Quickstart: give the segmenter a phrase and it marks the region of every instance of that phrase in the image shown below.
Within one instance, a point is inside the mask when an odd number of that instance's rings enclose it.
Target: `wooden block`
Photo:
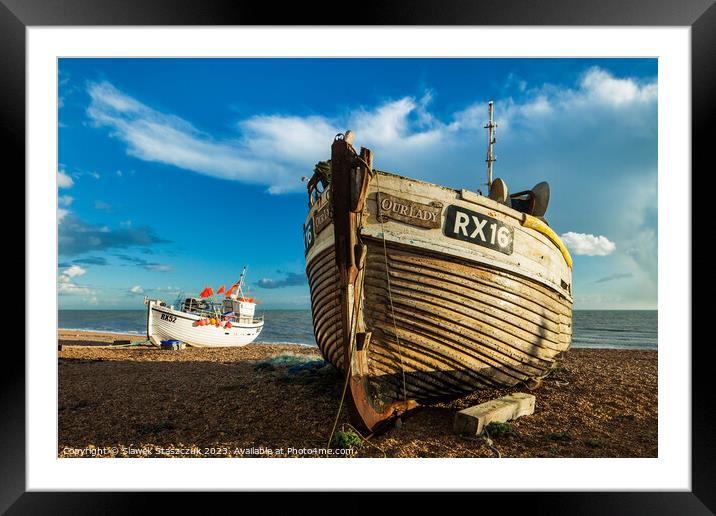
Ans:
[[[454,432],[463,435],[475,435],[480,434],[485,426],[492,422],[504,422],[518,418],[525,415],[530,415],[534,413],[535,403],[535,396],[524,393],[515,393],[461,410],[456,414],[454,422]]]
[[[113,345],[126,345],[131,344],[131,341],[129,340],[114,340]]]

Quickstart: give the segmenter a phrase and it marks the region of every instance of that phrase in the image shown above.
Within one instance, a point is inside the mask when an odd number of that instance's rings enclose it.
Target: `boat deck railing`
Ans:
[[[231,317],[231,320],[235,322],[242,323],[257,324],[264,321],[264,315],[256,316],[243,316],[235,315]],[[217,317],[217,312],[213,310],[192,309],[189,313],[208,318]],[[221,318],[221,313],[218,314]]]

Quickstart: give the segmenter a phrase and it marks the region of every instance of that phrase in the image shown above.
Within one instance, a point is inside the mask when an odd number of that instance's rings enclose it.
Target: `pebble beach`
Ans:
[[[146,337],[60,329],[58,337],[58,457],[540,457],[657,457],[657,352],[653,350],[573,349],[535,392],[519,388],[481,390],[460,399],[416,409],[380,435],[371,436],[347,450],[327,446],[340,403],[344,379],[330,366],[304,370],[297,366],[322,360],[317,348],[292,344],[252,344],[239,348],[163,350],[150,345],[112,346],[114,340],[129,340],[136,345]],[[456,411],[517,391],[536,395],[535,414],[511,421],[506,433],[487,439],[459,437],[451,430]],[[335,427],[340,431],[352,432],[344,409]]]

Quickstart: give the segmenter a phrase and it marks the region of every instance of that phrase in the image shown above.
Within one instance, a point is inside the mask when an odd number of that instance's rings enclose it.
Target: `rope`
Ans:
[[[346,377],[338,409],[335,417],[333,426],[327,443],[326,448],[330,448],[331,444],[337,425],[342,409],[344,402],[348,384],[349,382],[350,372],[348,368],[346,372]]]
[[[461,438],[466,440],[473,441],[478,441],[483,443],[489,447],[497,456],[497,458],[502,458],[501,454],[498,448],[494,444],[492,440],[489,435],[487,428],[483,428],[483,433],[486,435],[481,435],[477,437],[460,436]]]
[[[384,258],[386,270],[386,275],[388,290],[388,294],[395,335],[398,347],[401,369],[403,385],[403,394],[404,402],[407,403],[407,394],[405,370],[403,361],[402,348],[398,334],[397,326],[392,295],[390,274],[387,255],[387,249],[383,219],[383,218],[379,216],[381,228],[381,232],[383,239]],[[380,194],[380,189],[379,174],[375,174],[377,193]]]
[[[369,440],[372,435],[365,437],[354,427],[348,423],[344,423],[346,424],[344,425],[349,427],[366,443],[382,452],[384,456],[384,458],[387,458],[387,454],[384,449],[373,443]]]
[[[152,342],[148,339],[146,340],[133,343],[117,345],[112,344],[112,347],[127,347],[138,346]]]

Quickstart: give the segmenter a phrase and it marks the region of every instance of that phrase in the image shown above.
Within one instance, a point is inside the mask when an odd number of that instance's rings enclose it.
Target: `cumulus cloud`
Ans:
[[[597,67],[592,67],[582,77],[580,84],[584,96],[589,99],[594,99],[604,104],[618,107],[626,104],[637,103],[648,103],[655,102],[657,98],[657,83],[652,81],[641,84],[631,78],[616,78],[606,71]]]
[[[73,179],[67,174],[63,170],[58,171],[58,177],[57,182],[59,188],[71,188],[74,183]]]
[[[145,292],[142,286],[138,285],[135,285],[129,289],[129,293],[135,295],[143,295]]]
[[[276,279],[263,278],[258,281],[258,286],[267,289],[275,289],[285,287],[305,285],[307,281],[305,274],[299,273],[293,273],[289,272],[284,279],[274,280]]]
[[[562,240],[572,253],[577,255],[600,256],[605,256],[611,254],[616,249],[616,245],[604,236],[597,236],[590,234],[568,232],[561,235]]]
[[[115,248],[126,248],[136,246],[145,246],[169,242],[155,235],[154,230],[146,226],[114,229],[104,226],[91,225],[65,210],[58,210],[58,214],[63,211],[58,230],[58,248],[60,255],[69,256],[75,256],[86,252],[99,251]]]
[[[72,265],[62,272],[62,275],[71,278],[77,277],[85,274],[87,270],[77,265]]]
[[[60,271],[58,278],[58,294],[64,294],[75,295],[82,294],[87,295],[91,293],[91,291],[88,287],[75,284],[75,279],[85,274],[86,270],[78,265],[72,265]]]
[[[58,199],[58,204],[62,206],[69,206],[73,203],[74,199],[73,197],[68,195],[63,195],[65,196],[60,196]]]

